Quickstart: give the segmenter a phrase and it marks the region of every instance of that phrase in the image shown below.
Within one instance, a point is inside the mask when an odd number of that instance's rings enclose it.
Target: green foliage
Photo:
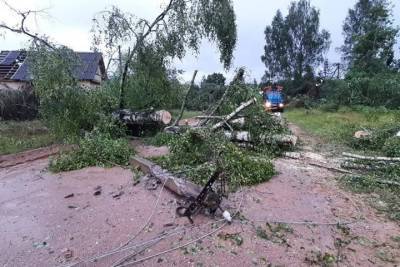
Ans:
[[[130,66],[133,74],[128,77],[128,84],[124,101],[127,107],[137,110],[145,109],[150,107],[157,108],[175,108],[180,107],[184,88],[178,80],[177,76],[179,72],[171,67],[169,61],[165,57],[163,51],[159,51],[156,47],[148,46],[140,49],[137,56],[132,62]]]
[[[40,114],[45,121],[51,131],[59,138],[71,138],[73,139],[79,136],[82,130],[89,131],[97,124],[104,114],[109,113],[117,107],[117,96],[108,91],[108,88],[99,88],[96,90],[87,91],[80,87],[68,87],[64,89],[63,97],[41,100]]]
[[[142,48],[149,45],[162,53],[164,58],[177,58],[182,59],[185,55],[188,49],[198,52],[202,39],[205,38],[216,43],[220,53],[220,60],[227,69],[231,66],[233,54],[237,39],[236,18],[234,11],[232,0],[197,0],[193,1],[179,0],[173,0],[163,7],[164,11],[152,22],[142,18],[138,18],[132,14],[122,12],[119,8],[114,6],[109,10],[99,13],[93,20],[94,24],[92,29],[93,37],[93,46],[98,47],[105,46],[109,54],[113,54],[117,51],[119,46],[123,46],[127,44],[132,45],[132,53],[136,54],[138,48]],[[150,29],[150,25],[155,26]]]
[[[193,90],[189,93],[187,107],[192,110],[205,110],[216,103],[220,99],[224,93],[226,89],[225,82],[226,78],[220,73],[213,73],[202,80],[200,86],[194,86]]]
[[[158,132],[154,137],[150,137],[146,139],[145,140],[146,144],[156,146],[168,146],[172,143],[175,138],[175,136],[171,134],[163,132]]]
[[[347,79],[348,83],[348,90],[340,92],[339,97],[342,98],[342,104],[359,105],[384,106],[388,108],[397,108],[400,104],[400,75],[397,73],[383,73],[371,76],[366,73],[356,72],[357,73],[352,72]]]
[[[276,79],[301,80],[306,73],[314,67],[321,63],[323,59],[323,53],[329,48],[330,42],[330,34],[325,30],[320,31],[319,12],[316,8],[311,6],[309,0],[299,0],[301,1],[291,3],[288,14],[284,19],[279,9],[274,18],[271,26],[267,26],[265,30],[265,36],[266,44],[264,48],[264,54],[261,58],[267,68],[267,75]]]
[[[31,149],[35,149],[53,144],[57,141],[54,136],[51,135],[46,127],[38,120],[32,121],[4,121],[0,122],[0,155],[16,153]]]
[[[350,65],[351,69],[366,72],[369,74],[373,74],[384,71],[391,67],[394,62],[394,46],[398,29],[393,26],[392,6],[390,0],[359,0],[353,9],[350,9],[343,26],[343,31],[345,38],[345,42],[341,49],[345,58]]]
[[[78,148],[72,151],[62,154],[50,161],[50,170],[54,172],[70,171],[91,166],[96,166],[107,167],[117,165],[122,165],[124,166],[128,164],[130,156],[132,155],[132,151],[126,139],[113,139],[110,134],[99,132],[96,128],[93,132],[86,134],[86,136],[79,141]]]
[[[393,136],[389,138],[385,141],[382,151],[383,150],[387,157],[400,157],[400,137],[394,136]]]
[[[383,110],[379,108],[365,107],[340,107],[336,112],[328,112],[318,109],[304,110],[306,109],[296,109],[288,110],[285,114],[289,121],[297,124],[307,131],[320,137],[327,141],[335,143],[343,143],[351,145],[355,148],[360,149],[360,148],[371,149],[377,147],[382,148],[385,139],[395,134],[394,132],[400,121],[399,113],[397,111]],[[382,132],[372,137],[370,146],[368,141],[362,139],[356,141],[364,143],[357,144],[353,137],[355,131],[363,130],[364,129],[379,130]]]
[[[386,155],[390,154],[395,153],[392,149],[386,146],[386,141],[391,140],[400,129],[400,125],[397,123],[392,123],[380,126],[373,126],[373,122],[378,119],[370,116],[369,119],[372,123],[370,129],[369,127],[370,136],[364,138],[356,139],[354,137],[350,143],[353,148],[360,150],[364,150],[383,151]],[[393,149],[396,150],[395,141],[388,141],[387,146],[391,143],[394,145]]]
[[[236,189],[241,185],[251,185],[263,182],[268,180],[275,174],[273,165],[270,160],[263,155],[241,149],[237,147],[220,135],[212,133],[207,130],[202,131],[189,131],[173,139],[170,143],[171,151],[171,155],[158,160],[163,166],[173,171],[183,171],[190,179],[199,184],[204,185],[208,180],[218,164],[223,171],[225,176],[229,181],[229,184],[232,189]]]
[[[255,146],[255,149],[261,152],[264,151],[269,151],[270,154],[278,154],[284,149],[288,149],[288,147],[283,148],[278,144],[274,141],[273,136],[279,134],[289,134],[289,130],[286,124],[281,122],[280,120],[271,115],[266,113],[263,106],[258,103],[246,109],[243,114],[245,118],[245,124],[243,128],[238,130],[247,131],[251,134],[252,142]],[[235,126],[232,127],[235,129]]]
[[[31,88],[25,88],[21,90],[7,89],[0,89],[0,120],[27,120],[36,118],[38,113],[38,101]]]
[[[40,115],[52,133],[60,139],[74,139],[79,136],[82,130],[91,131],[93,128],[105,114],[110,113],[117,108],[119,94],[118,89],[110,84],[103,85],[102,87],[88,90],[79,86],[77,81],[74,76],[74,71],[77,65],[81,64],[74,52],[64,47],[49,50],[43,47],[33,47],[29,54],[30,66],[32,66],[33,83],[35,92],[39,98],[40,104]]]
[[[373,171],[367,174],[344,176],[340,178],[340,182],[345,186],[355,192],[360,193],[374,193],[374,197],[371,200],[372,205],[379,210],[388,214],[389,218],[396,220],[400,220],[400,186],[392,185],[379,182],[383,180],[387,182],[391,182],[400,183],[400,166],[397,165],[376,171]]]

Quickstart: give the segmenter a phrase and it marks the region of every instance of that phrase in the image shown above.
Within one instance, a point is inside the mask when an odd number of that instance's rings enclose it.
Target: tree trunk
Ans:
[[[175,121],[172,125],[172,126],[176,126],[181,119],[183,115],[188,98],[189,95],[194,86],[195,79],[197,75],[198,71],[196,69],[193,74],[193,76],[190,85],[189,89],[186,94],[183,102],[181,108],[179,116],[177,117]]]
[[[128,125],[143,125],[147,124],[154,125],[168,125],[171,121],[172,117],[170,113],[169,112],[164,110],[157,111],[153,111],[141,112],[128,110],[124,109],[126,110],[121,110],[113,113],[114,118],[118,119],[124,123]]]
[[[245,109],[251,105],[255,103],[256,103],[257,99],[256,98],[252,98],[252,99],[246,102],[241,104],[238,108],[230,114],[225,117],[222,121],[216,124],[212,127],[213,132],[214,131],[220,128],[226,123],[230,121],[232,119],[241,111]]]
[[[351,158],[363,160],[375,161],[379,161],[396,162],[400,162],[400,158],[399,157],[395,158],[386,157],[370,156],[365,156],[354,154],[344,152],[342,155],[346,157]]]
[[[280,145],[288,145],[295,146],[297,143],[297,137],[293,135],[273,135],[272,138],[268,138],[265,136],[260,136],[260,139],[262,143],[276,143]],[[233,132],[225,131],[224,134],[226,137],[233,141],[246,142],[251,142],[255,139],[252,138],[250,133],[246,131],[235,131]]]

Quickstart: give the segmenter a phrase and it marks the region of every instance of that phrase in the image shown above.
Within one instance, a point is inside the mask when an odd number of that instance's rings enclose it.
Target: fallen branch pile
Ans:
[[[400,158],[395,157],[391,158],[391,157],[370,156],[366,156],[348,153],[344,153],[342,154],[345,158],[342,164],[342,167],[347,169],[364,170],[375,170],[384,169],[388,167],[400,165]]]

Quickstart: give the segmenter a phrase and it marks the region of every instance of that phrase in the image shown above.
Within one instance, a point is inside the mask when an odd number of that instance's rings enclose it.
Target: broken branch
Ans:
[[[381,157],[375,156],[365,156],[354,154],[344,152],[342,155],[346,157],[358,159],[362,160],[379,161],[397,162],[400,162],[400,158]]]
[[[222,127],[225,123],[229,121],[233,118],[240,112],[255,103],[256,103],[257,99],[256,98],[252,98],[252,99],[242,104],[230,114],[225,117],[224,120],[214,125],[212,128],[213,131],[217,130]]]

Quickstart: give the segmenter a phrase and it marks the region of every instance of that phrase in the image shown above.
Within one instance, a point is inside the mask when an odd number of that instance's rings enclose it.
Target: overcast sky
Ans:
[[[54,41],[68,46],[77,51],[89,51],[91,43],[90,36],[91,21],[95,13],[113,5],[117,5],[124,11],[128,11],[137,15],[151,20],[160,12],[162,4],[167,0],[85,0],[71,0],[67,1],[61,0],[15,0],[7,2],[22,10],[48,8],[48,16],[38,18],[29,22],[31,28],[47,35]],[[260,59],[263,52],[265,27],[270,24],[273,17],[279,8],[285,15],[291,0],[234,0],[235,10],[237,16],[238,34],[238,41],[236,50],[234,54],[234,69],[244,65],[250,73],[250,78],[260,79],[266,69]],[[327,55],[330,62],[340,62],[340,55],[334,50],[343,43],[342,30],[342,25],[349,8],[354,6],[357,0],[311,0],[312,4],[320,10],[321,27],[330,32],[332,41],[331,48]],[[185,71],[182,78],[187,81],[195,69],[199,69],[199,78],[204,75],[215,72],[224,72],[215,46],[204,41],[198,57],[187,55],[182,62],[177,62],[177,67]],[[4,38],[0,37],[0,50],[7,50],[23,48],[27,46],[27,39],[12,33],[7,33]],[[0,19],[11,23],[16,22],[15,18],[7,8],[0,1]],[[395,5],[394,10],[395,24],[400,26],[400,0],[392,0]],[[232,71],[226,75],[232,77]]]

